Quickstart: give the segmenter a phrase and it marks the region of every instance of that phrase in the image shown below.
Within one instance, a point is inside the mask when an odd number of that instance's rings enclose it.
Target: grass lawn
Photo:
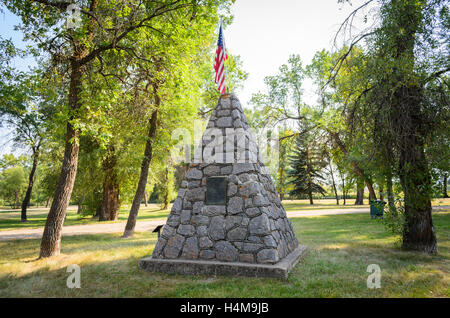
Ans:
[[[20,210],[0,209],[0,231],[24,228],[37,228],[44,227],[49,208],[31,208],[28,212],[28,222],[20,222]],[[308,200],[284,200],[283,203],[286,211],[312,210],[333,209],[364,208],[369,207],[367,198],[365,201],[366,205],[362,206],[355,206],[352,199],[347,200],[347,205],[342,205],[342,199],[340,206],[336,205],[336,201],[331,199],[322,199],[320,200],[314,200],[314,205],[310,205]],[[168,210],[162,210],[158,204],[149,204],[147,208],[142,204],[138,216],[138,220],[149,220],[166,219],[170,211],[170,205]],[[98,220],[91,217],[82,217],[76,213],[76,206],[69,207],[64,225],[97,224]],[[101,222],[104,223],[123,222],[127,220],[130,207],[125,205],[120,209],[117,221]],[[441,205],[450,205],[450,199],[436,199],[432,201],[434,206]]]
[[[372,220],[366,214],[353,214],[292,218],[293,224],[300,243],[309,246],[309,253],[292,271],[287,281],[276,279],[191,276],[184,276],[150,273],[137,269],[138,260],[150,254],[156,242],[156,235],[151,233],[138,233],[132,239],[121,239],[119,234],[62,237],[62,255],[44,260],[36,260],[39,249],[40,240],[28,240],[0,242],[0,297],[230,297],[449,297],[450,267],[450,209],[434,213],[434,219],[439,245],[439,254],[435,256],[399,250],[398,238],[385,231],[379,220]],[[81,289],[70,289],[66,287],[66,280],[69,274],[65,270],[69,264],[78,264],[81,268]],[[381,289],[368,289],[365,284],[369,274],[366,270],[369,264],[378,264],[381,268]]]

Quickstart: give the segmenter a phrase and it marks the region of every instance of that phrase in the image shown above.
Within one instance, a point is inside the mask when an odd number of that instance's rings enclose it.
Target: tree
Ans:
[[[0,125],[10,129],[13,135],[12,140],[16,147],[24,147],[30,151],[31,159],[31,167],[28,178],[28,186],[21,205],[21,222],[27,222],[27,208],[30,202],[35,179],[35,175],[39,160],[41,147],[46,135],[46,122],[52,115],[52,105],[54,99],[52,83],[49,83],[42,75],[42,69],[37,69],[27,74],[20,72],[13,74],[12,72],[9,77],[4,79],[0,85],[0,117],[2,120]]]
[[[323,154],[318,151],[313,146],[305,135],[301,135],[296,138],[296,144],[291,157],[291,168],[288,172],[288,177],[291,179],[289,183],[293,184],[294,188],[289,194],[298,196],[307,195],[312,206],[313,202],[313,194],[318,193],[322,195],[326,195],[326,190],[321,186],[319,182],[324,180],[324,178],[320,173],[321,169],[326,165],[322,158]]]
[[[26,188],[26,182],[25,173],[23,167],[19,166],[15,166],[2,171],[0,178],[0,194],[3,199],[7,202],[14,208],[19,208],[19,201]]]
[[[357,43],[366,38],[367,49],[354,60],[357,65],[350,77],[350,81],[361,88],[352,92],[353,98],[347,107],[349,114],[354,115],[348,119],[352,127],[365,129],[367,138],[366,146],[370,145],[381,174],[386,177],[388,188],[392,188],[392,174],[396,175],[400,181],[404,199],[404,219],[402,236],[403,248],[432,253],[437,253],[437,246],[431,211],[431,181],[430,162],[426,155],[432,137],[439,131],[443,132],[442,121],[449,120],[448,95],[448,87],[445,74],[450,70],[449,61],[442,56],[448,55],[448,47],[443,44],[448,38],[448,9],[445,5],[445,1],[419,1],[394,0],[381,2],[380,14],[381,22],[379,26],[356,37],[334,64],[329,82],[337,78],[341,68],[349,62],[348,58],[357,48]],[[342,29],[352,19],[347,19]]]
[[[41,244],[40,258],[58,255],[60,251],[61,229],[65,217],[66,209],[70,199],[76,177],[79,148],[79,139],[81,128],[80,115],[83,111],[83,104],[85,97],[83,93],[83,81],[93,62],[97,60],[101,61],[103,55],[113,50],[121,50],[127,53],[128,58],[136,59],[135,50],[138,46],[127,46],[126,42],[143,30],[149,33],[160,33],[164,23],[157,25],[163,21],[165,17],[180,11],[194,19],[200,5],[195,1],[180,0],[149,2],[142,3],[133,1],[117,2],[91,0],[80,6],[81,20],[78,28],[71,28],[61,29],[59,25],[65,18],[65,13],[71,2],[54,2],[50,0],[18,0],[16,1],[3,1],[8,9],[22,18],[21,28],[28,37],[39,43],[39,47],[52,54],[54,62],[62,61],[68,68],[69,79],[68,92],[68,110],[65,150],[60,179],[47,220]]]

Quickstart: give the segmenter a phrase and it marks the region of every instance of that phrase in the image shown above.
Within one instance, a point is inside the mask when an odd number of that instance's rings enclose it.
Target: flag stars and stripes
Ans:
[[[219,37],[218,39],[216,52],[214,70],[215,68],[215,81],[221,94],[223,94],[226,92],[225,77],[225,62],[228,58],[227,54],[223,35],[222,24],[220,24],[219,33]]]

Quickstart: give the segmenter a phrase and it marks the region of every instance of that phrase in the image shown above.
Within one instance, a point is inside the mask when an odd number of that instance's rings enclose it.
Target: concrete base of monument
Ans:
[[[299,245],[296,249],[276,264],[256,264],[236,262],[226,262],[199,260],[167,259],[154,259],[150,257],[139,260],[139,268],[152,272],[161,272],[171,274],[194,275],[230,276],[263,277],[271,277],[287,279],[288,274],[291,270],[305,254],[307,250],[306,246]]]

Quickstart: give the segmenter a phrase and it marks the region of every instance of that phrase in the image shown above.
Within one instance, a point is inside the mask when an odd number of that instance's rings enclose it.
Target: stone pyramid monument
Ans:
[[[265,167],[244,113],[239,101],[234,94],[221,95],[217,105],[212,113],[200,144],[196,150],[194,163],[191,163],[179,190],[178,195],[151,257],[140,260],[139,266],[145,270],[184,274],[197,274],[286,277],[290,269],[295,265],[306,250],[305,246],[299,245],[291,223],[286,214],[270,175]]]

